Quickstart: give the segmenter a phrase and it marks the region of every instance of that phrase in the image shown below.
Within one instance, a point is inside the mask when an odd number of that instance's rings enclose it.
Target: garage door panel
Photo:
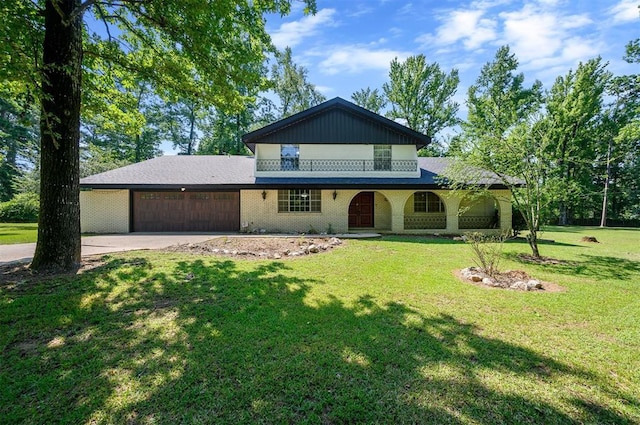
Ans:
[[[239,231],[239,192],[134,192],[133,215],[134,231],[162,232],[173,231]]]

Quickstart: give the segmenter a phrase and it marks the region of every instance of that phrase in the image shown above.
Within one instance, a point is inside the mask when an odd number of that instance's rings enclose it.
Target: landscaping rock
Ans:
[[[310,253],[317,253],[319,252],[319,248],[314,244],[310,244],[312,245],[309,245],[308,250]]]

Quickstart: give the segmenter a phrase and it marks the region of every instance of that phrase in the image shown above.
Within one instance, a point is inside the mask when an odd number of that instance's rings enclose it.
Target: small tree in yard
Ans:
[[[537,237],[541,210],[546,201],[543,186],[548,165],[546,158],[548,140],[544,122],[538,114],[542,100],[541,84],[536,81],[530,89],[524,86],[524,75],[515,73],[519,62],[506,46],[499,49],[493,62],[487,63],[482,69],[476,84],[470,87],[467,103],[469,109],[468,120],[464,124],[462,158],[443,173],[452,189],[485,190],[487,177],[498,181],[512,192],[514,205],[522,214],[525,219],[529,233],[527,237],[534,257],[540,256],[537,244]]]
[[[509,233],[505,232],[499,235],[487,235],[476,231],[471,233],[465,233],[466,242],[471,245],[473,256],[473,260],[478,267],[489,276],[494,277],[499,273],[499,265],[503,249],[503,244]]]

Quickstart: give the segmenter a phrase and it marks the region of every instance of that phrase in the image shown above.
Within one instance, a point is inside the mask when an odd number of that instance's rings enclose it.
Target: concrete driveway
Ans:
[[[220,234],[210,233],[206,234],[184,233],[164,233],[160,234],[146,233],[133,233],[127,234],[88,236],[82,236],[82,256],[134,250],[149,249],[160,249],[179,244],[202,242],[220,236]],[[32,258],[35,251],[35,243],[29,243],[25,244],[0,245],[0,265],[15,262],[29,262]]]

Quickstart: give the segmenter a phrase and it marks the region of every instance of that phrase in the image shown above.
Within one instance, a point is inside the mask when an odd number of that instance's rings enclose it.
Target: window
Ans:
[[[435,193],[429,192],[415,192],[414,195],[414,212],[425,212],[432,213],[445,212],[444,205],[442,201]]]
[[[374,170],[379,171],[391,171],[391,145],[374,145]]]
[[[278,190],[278,212],[321,212],[321,191],[316,189],[291,189],[287,190]]]
[[[289,144],[281,145],[281,170],[299,170],[299,145]]]
[[[157,193],[144,193],[140,194],[140,199],[143,200],[157,200],[161,199],[161,195]]]

